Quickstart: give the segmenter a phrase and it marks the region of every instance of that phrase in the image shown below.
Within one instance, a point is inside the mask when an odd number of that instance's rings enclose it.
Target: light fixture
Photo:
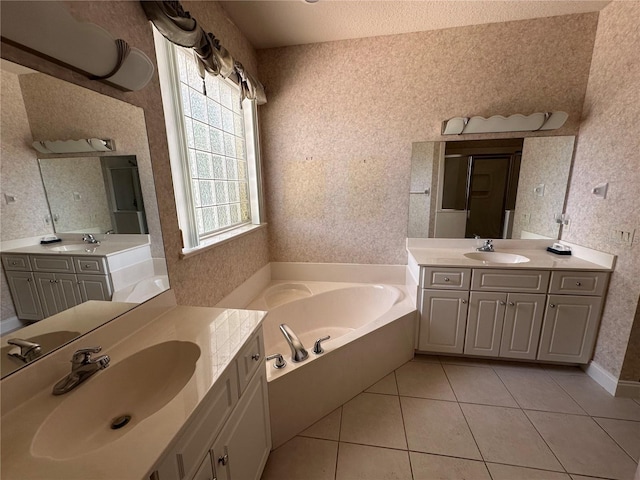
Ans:
[[[133,91],[143,88],[152,78],[154,71],[154,66],[148,56],[139,49],[130,47],[123,39],[115,39],[110,32],[95,24],[76,20],[62,2],[56,1],[33,2],[29,1],[2,2],[1,30],[3,40],[36,54],[66,65],[88,76],[92,79],[106,82],[124,90]]]
[[[89,139],[54,141],[37,141],[32,143],[33,148],[41,153],[48,154],[85,153],[94,152],[111,152],[115,151],[115,144],[113,140],[109,139],[89,138]]]
[[[498,115],[486,118],[480,116],[468,117],[456,117],[443,122],[442,135],[449,135],[473,134],[482,133],[492,133],[553,130],[562,127],[568,118],[568,114],[561,111],[554,112],[538,112],[527,116],[520,114],[516,114],[506,117]]]

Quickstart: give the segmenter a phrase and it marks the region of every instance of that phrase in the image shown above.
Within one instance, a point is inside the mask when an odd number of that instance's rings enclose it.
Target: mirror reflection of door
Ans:
[[[467,213],[465,233],[465,238],[471,238],[475,235],[485,238],[503,238],[504,222],[508,215],[505,213],[508,182],[511,159],[510,157],[492,156],[488,157],[480,156],[471,158],[470,164],[469,187],[467,194]]]
[[[101,162],[112,222],[113,233],[122,234],[133,234],[148,233],[137,164],[135,156],[110,156],[101,158]]]

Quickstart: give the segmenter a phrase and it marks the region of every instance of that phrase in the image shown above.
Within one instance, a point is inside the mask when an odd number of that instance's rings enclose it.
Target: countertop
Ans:
[[[87,243],[84,249],[67,251],[55,251],[54,248],[63,246],[76,245],[81,245],[84,243],[80,240],[64,240],[61,242],[45,245],[40,244],[21,247],[2,251],[3,254],[27,254],[50,255],[79,256],[103,256],[107,257],[150,245],[148,241],[113,241],[108,239],[102,241],[97,245]]]
[[[245,343],[260,327],[267,312],[199,307],[176,306],[103,353],[111,357],[111,368],[127,357],[143,349],[163,342],[175,340],[193,342],[200,348],[200,354],[193,375],[177,395],[153,414],[132,425],[127,433],[91,452],[63,460],[32,455],[34,439],[44,421],[60,404],[91,382],[96,381],[103,372],[99,372],[69,393],[59,396],[53,396],[49,387],[2,417],[1,443],[2,447],[1,477],[5,480],[21,480],[26,478],[67,479],[142,479],[161,457],[166,449],[192,417],[205,397]],[[82,440],[69,438],[69,442]]]

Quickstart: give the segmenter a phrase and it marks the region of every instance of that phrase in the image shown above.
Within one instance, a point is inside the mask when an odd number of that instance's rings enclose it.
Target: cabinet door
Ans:
[[[216,480],[259,480],[261,476],[271,448],[271,437],[269,420],[268,399],[265,368],[261,370],[249,384],[232,415],[215,442],[212,451],[212,461],[214,465],[215,476]]]
[[[55,282],[60,292],[60,295],[63,301],[63,306],[65,310],[80,304],[83,303],[77,277],[73,274],[56,274]]]
[[[5,271],[9,287],[18,318],[26,320],[40,320],[44,318],[42,307],[39,298],[34,277],[31,272]]]
[[[208,452],[202,463],[195,474],[192,480],[214,480],[213,472],[212,467],[211,458]]]
[[[421,295],[421,315],[418,350],[423,351],[450,353],[463,353],[469,294],[467,291],[444,291],[423,289]]]
[[[591,357],[596,336],[601,313],[602,297],[558,295],[549,295],[545,312],[538,355],[538,360],[546,360],[573,363],[587,363]]]
[[[502,334],[507,293],[471,292],[469,303],[469,313],[467,323],[464,352],[465,354],[489,356],[498,356],[500,351],[500,345]]]
[[[34,273],[34,277],[41,302],[44,316],[47,317],[54,315],[64,310],[65,302],[61,291],[56,283],[56,275],[53,273]]]
[[[546,296],[541,294],[518,294],[510,293],[507,297],[507,302],[500,351],[500,357],[524,359],[535,359],[537,352],[543,317]]]
[[[77,275],[78,282],[82,298],[82,301],[95,300],[100,300],[107,301],[111,300],[112,294],[112,290],[111,283],[108,275]]]

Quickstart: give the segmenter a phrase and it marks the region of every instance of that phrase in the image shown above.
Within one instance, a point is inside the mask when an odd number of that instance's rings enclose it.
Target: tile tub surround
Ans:
[[[150,346],[172,340],[193,342],[200,348],[200,355],[193,375],[183,388],[173,399],[145,421],[140,422],[129,432],[107,446],[65,461],[33,457],[30,446],[39,426],[51,411],[65,399],[66,395],[56,397],[50,394],[51,383],[46,385],[38,393],[2,414],[2,477],[7,479],[38,478],[103,478],[108,479],[143,478],[187,422],[198,411],[202,401],[248,338],[260,327],[265,312],[177,306],[170,308],[128,337],[103,350],[111,359],[112,366],[134,353]],[[62,356],[70,356],[69,347],[62,353],[58,352],[44,362],[58,364],[55,368],[68,370],[68,361],[62,361]],[[86,346],[89,338],[76,341],[71,347]],[[113,326],[109,323],[101,333],[108,335]],[[3,381],[3,395],[9,395]],[[91,340],[100,344],[100,335]]]
[[[612,398],[579,368],[503,363],[454,357],[419,355],[410,361],[272,452],[261,480],[308,478],[327,480],[343,480],[383,478],[410,480],[430,480],[434,478],[504,480],[584,480],[588,477],[606,479],[631,480],[637,467],[640,421],[615,419],[629,415],[626,399]],[[560,391],[581,408],[587,408],[588,397],[570,394],[557,380],[580,380],[592,385],[592,397],[612,399],[615,403],[603,418],[564,413],[564,404],[556,406],[554,397]],[[500,379],[509,377],[512,381],[503,383],[502,388],[516,401],[513,407],[501,407],[501,398],[489,399],[486,404],[468,403],[461,395],[479,382],[468,383],[476,376],[485,379],[493,378],[488,372]],[[541,397],[547,395],[550,403],[541,410],[535,405],[522,403],[522,384],[533,379]],[[434,400],[444,387],[414,367],[414,363],[440,371],[454,395],[453,400]],[[404,394],[400,382],[403,377],[416,385],[414,390]],[[453,366],[466,371],[454,383],[449,373]],[[404,429],[408,446],[403,446],[399,432]],[[492,380],[486,380],[486,390],[495,386]],[[636,413],[640,416],[640,404],[636,403]]]

